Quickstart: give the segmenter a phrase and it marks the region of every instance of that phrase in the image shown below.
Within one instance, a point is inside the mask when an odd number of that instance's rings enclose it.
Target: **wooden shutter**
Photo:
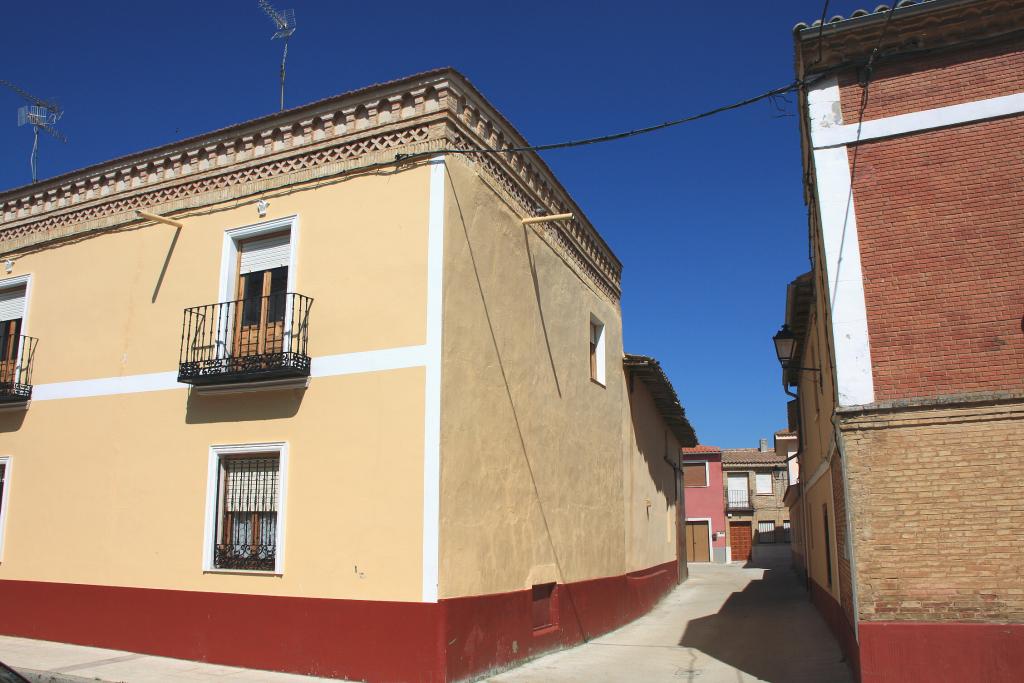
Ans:
[[[242,242],[239,274],[244,275],[249,273],[263,271],[289,265],[290,255],[290,235],[286,233]]]
[[[5,289],[0,289],[0,321],[7,321],[20,319],[24,317],[25,305],[25,294],[26,290],[24,286],[18,286]]]
[[[706,487],[708,484],[706,474],[706,465],[702,462],[697,463],[683,463],[684,478],[684,487]]]

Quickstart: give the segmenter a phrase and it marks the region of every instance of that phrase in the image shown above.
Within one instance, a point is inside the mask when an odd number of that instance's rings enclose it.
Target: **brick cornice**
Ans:
[[[0,253],[8,253],[77,235],[126,226],[139,220],[134,212],[141,208],[168,213],[204,207],[263,193],[281,187],[341,175],[374,165],[393,165],[397,154],[418,154],[444,149],[504,148],[527,145],[521,135],[457,72],[446,69],[368,88],[88,168],[44,182],[0,193]],[[547,238],[561,249],[576,270],[617,302],[620,292],[621,264],[538,155],[531,153],[467,154],[524,217],[572,211],[578,217],[574,221],[545,226]]]

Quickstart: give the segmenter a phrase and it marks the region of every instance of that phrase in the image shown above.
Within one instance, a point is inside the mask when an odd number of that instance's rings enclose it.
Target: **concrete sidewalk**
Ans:
[[[0,636],[0,660],[20,673],[34,683],[93,683],[97,681],[125,683],[139,683],[220,681],[226,683],[308,683],[337,680],[224,666],[96,648],[12,637]]]
[[[848,683],[853,679],[830,632],[789,566],[789,545],[756,547],[758,561],[749,566],[690,563],[690,578],[664,599],[651,613],[611,633],[577,647],[540,658],[525,665],[488,679],[494,683],[622,683],[638,681],[649,683],[688,681],[692,683],[746,683],[755,681],[825,683]]]

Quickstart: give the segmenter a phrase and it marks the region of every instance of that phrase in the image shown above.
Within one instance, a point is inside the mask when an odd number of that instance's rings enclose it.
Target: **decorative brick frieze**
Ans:
[[[335,97],[311,105],[103,164],[47,181],[0,194],[0,254],[79,234],[122,226],[136,220],[135,210],[146,208],[169,212],[197,208],[356,170],[364,166],[394,163],[398,154],[421,154],[444,149],[506,148],[527,143],[460,75],[448,69]],[[544,226],[551,241],[558,245],[579,272],[617,302],[620,294],[621,264],[536,154],[467,154],[526,216],[572,211],[578,217],[570,223]]]

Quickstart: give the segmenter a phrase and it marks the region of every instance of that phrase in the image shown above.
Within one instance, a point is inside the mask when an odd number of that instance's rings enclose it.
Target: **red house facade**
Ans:
[[[692,562],[727,562],[722,464],[722,450],[714,446],[698,445],[691,448],[681,448],[684,474],[687,558]]]

